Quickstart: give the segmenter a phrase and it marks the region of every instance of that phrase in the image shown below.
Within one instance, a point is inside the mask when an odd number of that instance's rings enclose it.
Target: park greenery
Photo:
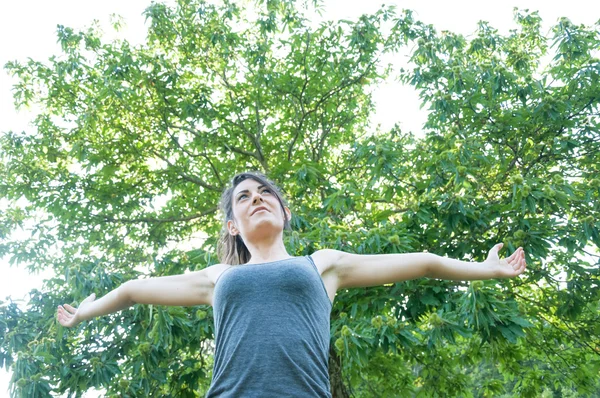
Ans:
[[[171,6],[152,2],[144,13],[148,21],[147,41],[134,46],[124,40],[105,42],[95,25],[81,32],[60,25],[57,33],[62,52],[47,60],[10,61],[4,68],[14,77],[15,106],[38,110],[29,131],[3,131],[0,140],[0,254],[14,266],[55,272],[40,289],[31,290],[27,305],[3,297],[0,306],[0,367],[12,371],[11,393],[14,397],[75,396],[96,388],[113,397],[202,397],[210,383],[214,332],[211,307],[156,307],[139,305],[65,330],[54,318],[58,304],[77,303],[93,292],[99,297],[130,279],[179,274],[216,264],[216,241],[222,222],[216,208],[221,191],[236,172],[260,169],[281,186],[291,204],[293,230],[284,236],[290,255],[304,255],[326,247],[357,253],[428,252],[481,262],[494,243],[505,242],[504,255],[523,245],[527,255],[528,271],[516,280],[446,281],[425,278],[390,285],[339,291],[331,315],[330,379],[333,397],[593,397],[600,392],[600,310],[599,269],[600,223],[599,26],[582,26],[562,18],[547,32],[537,12],[515,10],[515,29],[504,35],[483,21],[469,38],[420,22],[411,12],[385,7],[352,21],[310,22],[320,3],[273,0],[251,3],[181,0]],[[398,105],[398,124],[388,131],[372,124],[374,87],[395,79],[415,88],[429,116],[421,132],[404,131],[399,127],[406,116]]]

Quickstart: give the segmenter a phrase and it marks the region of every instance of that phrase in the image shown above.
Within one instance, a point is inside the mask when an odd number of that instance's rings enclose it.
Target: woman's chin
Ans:
[[[252,225],[252,229],[246,234],[248,238],[252,239],[254,237],[261,238],[265,236],[272,236],[275,232],[275,234],[280,232],[283,230],[283,226],[275,223],[271,220],[265,218],[265,219],[258,220]]]

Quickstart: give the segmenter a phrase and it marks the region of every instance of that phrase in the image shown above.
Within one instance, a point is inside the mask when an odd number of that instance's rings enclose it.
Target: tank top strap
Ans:
[[[313,260],[311,255],[306,255],[305,257],[307,258],[317,272],[318,272],[318,267],[317,269],[315,262],[314,264],[314,260]]]
[[[315,271],[319,277],[323,290],[328,298],[329,300],[329,295],[327,291],[326,287],[319,271],[316,265],[313,260],[311,255],[306,255],[308,256],[305,256],[309,261]],[[330,305],[332,306],[333,304],[330,299],[329,301]]]

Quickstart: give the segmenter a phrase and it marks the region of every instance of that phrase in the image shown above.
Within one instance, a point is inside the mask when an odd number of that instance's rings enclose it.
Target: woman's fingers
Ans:
[[[65,311],[71,314],[73,314],[77,312],[77,308],[73,307],[68,304],[64,304],[63,306]]]
[[[516,269],[520,268],[523,260],[523,252],[521,248],[519,248],[514,254],[515,257],[514,258],[513,263],[514,261],[513,267]]]
[[[63,318],[68,319],[72,317],[73,315],[67,311],[61,306],[59,306],[58,313],[59,316]]]
[[[68,304],[64,304],[64,308],[65,308],[70,312],[74,314],[77,310],[77,309]]]
[[[526,266],[525,256],[523,248],[519,247],[511,256],[506,259],[509,266],[511,266],[516,275],[520,274],[525,270]]]
[[[523,273],[526,268],[526,261],[524,252],[523,251],[522,258],[522,271]]]
[[[74,326],[80,322],[78,319],[77,314],[79,309],[68,304],[58,305],[57,314],[57,319],[61,325],[68,327]],[[79,304],[80,309],[84,303],[88,303],[94,301],[96,297],[94,293],[92,293]]]
[[[74,315],[65,310],[61,305],[58,310],[58,320],[61,325],[67,327],[72,327],[74,323]]]
[[[511,262],[515,259],[519,249],[518,249],[510,255],[507,259],[510,263]]]
[[[517,248],[508,259],[510,261],[512,261],[514,259],[518,260],[521,256],[523,254],[523,250],[522,247]]]
[[[520,274],[525,271],[526,266],[526,262],[524,252],[525,251],[521,250],[518,257],[517,256],[517,261],[514,267],[515,271],[519,274]]]
[[[65,313],[64,309],[61,307],[58,308],[58,313],[57,317],[60,324],[64,326],[68,322],[69,318]]]
[[[57,314],[57,318],[60,324],[67,327],[73,326],[72,325],[74,317],[74,312],[77,310],[71,306],[67,304],[63,305],[65,306],[58,306]]]
[[[511,264],[512,265],[514,269],[518,269],[520,266],[522,257],[521,253],[521,249],[520,248],[516,250],[511,257],[512,257]]]

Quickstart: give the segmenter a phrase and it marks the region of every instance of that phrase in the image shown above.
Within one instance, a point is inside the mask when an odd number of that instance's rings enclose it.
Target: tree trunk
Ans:
[[[330,382],[331,388],[332,398],[349,398],[349,393],[347,387],[343,384],[341,358],[337,354],[333,348],[330,348],[329,363],[329,372]]]

